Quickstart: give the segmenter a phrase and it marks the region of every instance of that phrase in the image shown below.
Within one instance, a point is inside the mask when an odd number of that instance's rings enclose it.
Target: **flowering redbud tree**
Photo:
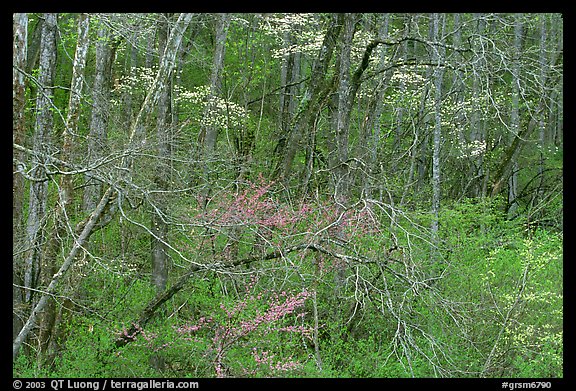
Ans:
[[[213,196],[206,209],[201,209],[194,211],[186,211],[189,215],[187,219],[195,229],[183,241],[183,248],[189,248],[191,253],[196,254],[207,247],[216,258],[231,261],[241,256],[254,255],[264,252],[271,248],[280,248],[290,244],[290,240],[296,238],[294,234],[306,229],[297,225],[305,224],[313,209],[309,204],[303,203],[297,206],[286,205],[275,198],[272,189],[274,182],[268,182],[261,176],[252,182],[247,180],[232,196],[228,191]],[[199,235],[201,238],[199,247],[196,243]],[[193,243],[195,247],[191,248],[188,243]]]
[[[302,311],[304,304],[310,293],[306,290],[296,293],[283,291],[279,293],[265,290],[256,293],[257,278],[253,278],[246,288],[242,298],[226,304],[222,303],[210,317],[201,317],[194,322],[184,324],[175,329],[181,338],[191,344],[191,349],[204,351],[204,356],[209,357],[213,367],[214,373],[217,377],[240,376],[283,376],[288,372],[300,368],[303,363],[291,354],[286,357],[280,348],[291,344],[295,347],[304,340],[311,337],[312,329],[304,324]]]
[[[323,367],[322,349],[330,349],[326,337],[335,340],[369,332],[364,318],[372,303],[377,305],[379,315],[369,314],[387,329],[404,331],[390,336],[390,350],[400,356],[404,355],[397,347],[407,344],[417,351],[422,348],[413,336],[421,334],[423,341],[438,349],[436,341],[421,328],[413,308],[405,305],[408,299],[426,295],[424,306],[438,310],[438,300],[430,282],[434,276],[428,276],[412,257],[418,243],[428,243],[426,232],[400,210],[377,200],[363,200],[346,207],[334,203],[306,200],[294,205],[282,198],[281,188],[261,177],[254,181],[237,182],[234,193],[228,188],[213,195],[206,205],[190,206],[185,209],[188,232],[183,232],[180,249],[183,256],[193,262],[174,284],[145,307],[138,323],[145,324],[157,308],[168,300],[190,280],[195,293],[186,300],[175,327],[171,354],[178,366],[194,366],[194,373],[218,376],[288,376],[307,372],[311,366]],[[116,346],[124,346],[140,329],[132,326]],[[309,297],[308,316],[300,311]],[[166,348],[159,339],[153,347]],[[248,278],[258,275],[258,283]],[[170,339],[164,334],[163,341]]]

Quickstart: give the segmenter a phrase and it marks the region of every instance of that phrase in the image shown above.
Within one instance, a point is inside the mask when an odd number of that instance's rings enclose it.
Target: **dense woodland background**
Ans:
[[[563,377],[563,20],[560,14],[321,14],[29,14],[13,14],[13,375],[21,377]]]

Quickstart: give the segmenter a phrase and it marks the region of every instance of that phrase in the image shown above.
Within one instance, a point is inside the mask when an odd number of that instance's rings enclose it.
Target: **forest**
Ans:
[[[19,378],[559,378],[563,375],[563,19],[560,13],[13,13],[13,258],[12,263],[13,339],[12,373]]]

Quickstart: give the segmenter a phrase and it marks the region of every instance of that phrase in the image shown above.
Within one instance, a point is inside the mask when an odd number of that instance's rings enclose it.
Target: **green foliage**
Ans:
[[[121,37],[111,69],[113,81],[106,143],[110,161],[97,162],[98,173],[120,189],[118,218],[94,233],[64,280],[55,305],[60,310],[66,297],[73,309],[63,308],[59,341],[53,364],[31,343],[12,365],[16,377],[212,377],[216,376],[285,377],[563,377],[563,153],[561,137],[561,108],[555,101],[561,74],[557,64],[550,65],[548,83],[531,80],[539,74],[539,15],[526,15],[519,115],[523,126],[542,117],[547,138],[543,147],[534,132],[526,137],[517,158],[520,216],[508,221],[505,197],[479,197],[500,165],[511,139],[508,123],[512,105],[513,25],[511,14],[489,19],[463,14],[460,23],[462,45],[468,44],[487,57],[469,58],[473,53],[448,50],[443,104],[440,110],[443,139],[441,158],[442,191],[438,238],[431,234],[430,133],[434,113],[429,66],[400,66],[396,61],[427,62],[433,46],[405,39],[406,46],[393,44],[410,29],[416,35],[428,30],[429,15],[390,15],[388,33],[381,32],[380,15],[362,15],[352,43],[350,72],[355,70],[368,43],[375,38],[387,40],[384,65],[373,54],[352,108],[346,148],[352,189],[348,206],[334,204],[334,154],[339,141],[335,131],[338,79],[301,129],[296,127],[311,75],[331,14],[232,14],[220,87],[209,91],[214,38],[212,15],[196,15],[187,32],[172,81],[170,116],[175,120],[166,130],[172,152],[158,160],[154,111],[145,125],[145,140],[133,152],[136,161],[126,182],[119,158],[126,155],[129,124],[152,87],[158,68],[154,35],[161,16],[172,24],[174,15],[101,15],[92,17],[85,89],[92,86],[98,27],[107,26]],[[150,215],[157,211],[168,225],[169,288],[191,263],[213,265],[254,257],[255,262],[233,268],[201,270],[146,323],[128,345],[117,348],[114,340],[129,328],[157,293],[150,283]],[[81,211],[85,175],[87,132],[91,111],[91,92],[85,91],[71,166],[45,165],[54,171],[48,189],[46,230],[50,233],[59,199],[59,173],[79,169],[73,176],[74,198],[67,221],[69,232],[90,213]],[[56,158],[67,105],[77,31],[75,14],[59,14],[58,67],[50,110],[55,118],[53,150]],[[302,317],[292,313],[256,330],[227,339],[221,334],[238,330],[271,308],[275,295],[284,292],[314,292],[314,304],[306,300]],[[284,107],[279,105],[287,57],[298,54],[298,75],[285,75],[285,80],[296,80],[288,130],[300,134],[281,134]],[[280,140],[297,142],[293,174],[274,183],[266,178],[283,159]],[[207,206],[197,196],[202,163],[216,173]],[[32,69],[27,96],[28,146],[33,132],[37,69]],[[214,161],[202,161],[203,127],[218,129]],[[297,251],[257,262],[257,257],[306,243],[322,246],[325,252]],[[170,162],[167,188],[159,189],[153,179],[160,162]],[[342,60],[338,41],[323,83],[338,75]],[[299,193],[309,149],[314,153],[307,190]],[[304,335],[272,330],[299,326],[315,331]],[[77,236],[70,235],[57,243],[64,256]],[[454,36],[455,19],[446,17],[446,37]],[[484,32],[471,27],[487,21],[495,24]],[[561,26],[545,42],[552,46]],[[183,327],[199,326],[194,332],[182,333]],[[25,186],[23,200],[29,201],[29,186]],[[24,217],[29,213],[29,203],[24,201]],[[30,14],[31,26],[40,17]],[[541,95],[547,99],[540,111]],[[252,275],[260,279],[250,286]]]
[[[340,339],[335,343],[327,344],[322,348],[323,356],[323,368],[320,374],[329,377],[355,378],[370,377],[407,377],[408,375],[398,362],[394,365],[392,355],[382,346],[382,342],[375,333],[364,339],[355,340],[345,343]]]
[[[396,320],[369,296],[356,298],[366,303],[357,308],[358,314],[352,319],[334,296],[334,270],[324,269],[318,286],[319,346],[321,371],[316,361],[312,342],[270,333],[266,338],[248,337],[227,350],[226,371],[236,376],[276,376],[256,363],[252,351],[256,348],[262,360],[262,352],[276,352],[272,360],[297,355],[310,358],[303,360],[301,367],[281,376],[330,377],[407,377],[452,376],[561,377],[563,372],[562,307],[562,234],[542,229],[525,233],[523,222],[504,220],[499,200],[465,200],[443,209],[440,218],[444,273],[434,290],[414,298],[407,310],[410,339],[422,349],[408,360],[399,341],[409,341],[398,337]],[[141,377],[156,376],[199,377],[214,376],[213,334],[201,333],[187,337],[177,332],[179,327],[209,314],[224,325],[227,317],[220,307],[230,308],[242,300],[245,278],[220,276],[210,273],[194,278],[184,291],[168,303],[160,315],[147,325],[136,341],[118,350],[113,348],[113,339],[133,321],[142,308],[155,294],[148,282],[101,269],[84,278],[82,284],[86,302],[100,314],[106,313],[106,320],[86,315],[75,317],[67,326],[65,346],[51,371],[22,354],[14,366],[14,374],[20,376],[93,377],[98,376]],[[380,234],[367,232],[353,240],[354,245],[366,249],[387,248],[391,242]],[[265,301],[253,301],[243,314],[242,319],[248,319],[265,307]],[[263,275],[254,293],[275,284],[275,277]],[[399,301],[406,293],[401,283],[390,280],[390,293],[397,291]],[[442,351],[448,361],[432,363],[425,359]],[[309,257],[302,265],[301,273],[316,273]],[[450,309],[434,306],[439,293],[451,305]],[[416,242],[397,235],[400,245],[414,246]],[[308,303],[306,319],[311,322],[311,307]],[[419,231],[402,222],[415,236]],[[376,257],[376,252],[368,249],[365,256]],[[355,287],[349,285],[347,293],[354,295]],[[492,362],[486,370],[486,360],[492,354]],[[426,336],[434,336],[434,346]],[[414,250],[413,256],[424,256]],[[302,284],[296,278],[291,284]]]
[[[538,230],[528,236],[521,221],[510,222],[503,219],[497,205],[476,204],[464,203],[443,211],[441,222],[451,251],[448,258],[447,277],[442,280],[442,289],[454,300],[461,303],[468,312],[464,330],[471,340],[483,341],[470,346],[455,345],[457,357],[466,357],[469,364],[467,370],[493,376],[562,377],[562,320],[563,316],[562,291],[562,235],[547,230]],[[492,353],[497,364],[492,362],[485,373],[483,366]]]
[[[519,251],[514,254],[501,253],[497,249],[494,254],[496,261],[501,260],[508,263],[516,257],[517,273],[520,268],[527,271],[527,280],[522,294],[508,291],[501,293],[504,308],[510,308],[514,305],[517,310],[514,323],[506,324],[504,342],[509,348],[511,353],[504,354],[503,360],[512,361],[512,366],[524,376],[541,377],[562,377],[563,330],[562,325],[563,320],[562,251],[562,236],[545,231],[537,231],[533,238],[525,239],[519,244]]]

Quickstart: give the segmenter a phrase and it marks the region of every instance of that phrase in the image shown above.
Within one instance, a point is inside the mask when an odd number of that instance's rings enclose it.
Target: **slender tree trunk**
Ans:
[[[563,141],[563,71],[560,75],[560,79],[557,84],[557,87],[553,90],[556,94],[556,98],[554,102],[555,121],[549,121],[551,124],[551,132],[554,136],[551,136],[551,142],[558,146],[558,145],[562,145]],[[554,15],[552,26],[558,26],[554,29],[556,32],[556,38],[557,43],[556,48],[553,52],[554,58],[550,63],[554,65],[559,54],[563,52],[563,28],[561,27],[563,23],[562,15]]]
[[[452,89],[451,93],[455,95],[454,101],[456,106],[461,106],[465,99],[465,88],[463,78],[463,72],[454,70],[452,80]],[[453,28],[452,45],[455,47],[461,47],[462,43],[462,14],[456,12],[453,16]],[[467,142],[465,134],[465,131],[463,110],[458,110],[456,114],[457,134],[458,141],[462,145]]]
[[[404,183],[402,194],[399,204],[401,206],[403,205],[411,187],[415,183],[417,187],[419,180],[414,181],[415,176],[418,175],[419,166],[421,162],[419,161],[420,149],[420,143],[421,128],[420,124],[423,122],[424,114],[424,107],[428,94],[428,82],[424,86],[423,96],[419,109],[416,123],[413,122],[411,126],[413,135],[413,140],[409,150],[410,166],[409,164],[408,175]],[[401,125],[400,120],[402,119],[404,109],[400,108],[396,110],[397,114],[397,118],[395,118],[397,130]],[[409,54],[408,47],[408,41],[403,43],[402,53],[404,62],[408,59]],[[409,25],[408,23],[403,27],[408,31]],[[401,81],[401,88],[405,83]],[[429,73],[428,67],[425,73]]]
[[[296,97],[300,86],[293,84],[300,78],[301,70],[300,66],[301,58],[301,53],[288,50],[296,41],[293,33],[288,31],[284,37],[284,49],[288,51],[283,58],[281,68],[281,85],[283,86],[280,96],[280,132],[275,151],[276,154],[282,156],[286,151],[287,144],[296,110]],[[304,178],[302,185],[303,191],[306,191],[311,173],[313,163],[314,155],[313,145],[315,144],[315,135],[310,132],[307,144]]]
[[[434,69],[434,102],[435,122],[433,140],[432,175],[432,207],[433,219],[431,229],[434,243],[438,240],[438,222],[440,205],[441,189],[441,178],[440,155],[442,132],[442,119],[441,115],[442,99],[443,67],[439,65]],[[433,39],[436,43],[439,38],[443,34],[445,17],[438,14],[433,14]],[[433,48],[433,61],[438,64],[442,63],[444,59],[443,49],[440,47]]]
[[[364,196],[368,198],[373,198],[374,185],[371,178],[375,178],[377,174],[380,170],[377,164],[377,156],[381,132],[381,128],[380,117],[383,111],[383,102],[388,86],[391,75],[391,72],[385,72],[384,76],[378,83],[375,88],[376,94],[369,104],[365,121],[363,121],[363,138],[364,142],[359,143],[359,147],[362,152],[361,156],[365,157],[366,166],[365,170],[361,170],[361,185]],[[388,31],[390,15],[384,13],[381,17],[383,20],[379,27],[378,32],[379,39],[384,40],[388,37]],[[378,72],[384,70],[387,65],[387,61],[386,56],[388,51],[385,45],[381,50],[379,56]]]
[[[24,72],[26,67],[27,53],[28,17],[27,13],[15,13],[13,16],[13,143],[22,145],[25,138],[26,131],[25,110],[26,98],[25,94],[26,80],[24,76]],[[24,163],[24,156],[22,152],[16,151],[14,153],[15,160],[13,163],[13,227],[18,228],[21,226],[24,186],[24,179],[22,175],[18,174],[19,168],[16,163]]]
[[[344,14],[342,19],[343,27],[341,47],[339,61],[337,99],[336,124],[336,140],[335,163],[333,175],[335,176],[335,187],[334,191],[336,202],[340,203],[344,205],[348,202],[350,189],[350,168],[348,160],[348,151],[350,119],[355,92],[352,91],[351,78],[350,72],[351,66],[351,50],[357,18],[357,14]]]
[[[279,96],[280,104],[280,114],[279,118],[281,133],[281,137],[285,135],[289,128],[290,120],[291,119],[290,104],[293,100],[289,84],[292,78],[294,71],[294,62],[295,54],[290,51],[283,55],[280,76],[280,82],[283,87]],[[288,50],[293,43],[293,38],[291,33],[288,30],[284,35],[284,50]],[[285,138],[281,138],[285,142]]]
[[[516,14],[515,18],[514,39],[514,56],[512,68],[512,108],[510,121],[511,135],[511,141],[519,134],[520,130],[519,105],[520,93],[520,60],[522,39],[523,27],[521,18],[523,14]],[[512,218],[516,217],[519,204],[517,200],[518,192],[518,168],[517,155],[518,149],[514,149],[511,158],[511,172],[508,181],[508,217]]]
[[[44,231],[47,223],[48,179],[45,172],[44,160],[36,156],[32,158],[33,170],[33,177],[38,179],[30,183],[29,212],[27,226],[27,235],[30,251],[26,263],[25,280],[26,294],[26,302],[30,305],[34,305],[34,298],[32,289],[38,288],[41,283],[41,278],[49,274],[55,267],[55,260],[44,257],[43,249],[46,238]],[[33,148],[34,152],[51,153],[51,135],[53,127],[53,89],[56,64],[56,48],[57,14],[44,14],[44,19],[40,52],[40,73],[38,79],[39,84],[36,105],[36,120],[33,139]],[[44,351],[51,331],[54,317],[54,303],[52,299],[41,315],[40,330],[39,334],[41,351]]]
[[[464,81],[465,73],[462,71],[454,71],[452,75],[452,84],[450,94],[453,98],[453,103],[456,109],[454,121],[456,126],[456,136],[458,141],[458,145],[462,147],[466,146],[468,142],[468,138],[466,134],[467,126],[467,121],[464,114],[463,105],[468,97]],[[469,178],[474,178],[477,171],[473,163],[469,163],[465,169],[468,171],[462,171],[462,175],[457,175],[458,180],[458,184],[455,183],[452,188],[452,197],[464,197],[466,192],[470,185]],[[452,45],[455,47],[462,47],[462,31],[463,23],[462,21],[463,15],[456,12],[453,16],[453,26]]]
[[[33,138],[33,150],[42,153],[50,153],[50,135],[53,127],[52,100],[56,57],[56,24],[57,14],[43,14],[44,19],[40,51],[40,71],[38,79],[39,84],[36,102],[36,119]],[[42,242],[44,241],[43,228],[46,213],[48,180],[45,176],[44,163],[36,154],[32,159],[32,177],[38,179],[30,183],[29,208],[27,227],[27,242],[30,249],[27,256],[24,280],[24,287],[33,289],[37,288],[42,258]],[[33,291],[29,289],[25,293],[25,302],[32,304]]]
[[[171,123],[170,119],[171,107],[171,92],[172,86],[169,80],[163,87],[160,94],[157,111],[157,164],[154,179],[155,186],[160,192],[154,195],[153,199],[154,203],[154,209],[151,216],[152,233],[151,238],[151,248],[152,270],[151,276],[153,285],[156,287],[157,292],[161,292],[165,289],[168,277],[169,260],[167,250],[165,243],[168,230],[168,226],[164,218],[167,206],[165,193],[168,189],[170,170],[170,135]],[[158,32],[158,41],[159,55],[162,56],[168,39],[168,20],[162,22]]]
[[[72,161],[80,111],[83,86],[84,72],[88,48],[89,18],[87,14],[80,14],[78,22],[78,37],[72,73],[68,111],[63,133],[63,142],[60,159],[67,162]],[[54,216],[54,233],[50,236],[46,245],[46,259],[58,260],[63,240],[68,235],[67,229],[70,225],[70,207],[73,197],[73,190],[72,177],[68,175],[61,175],[59,185],[59,199]],[[60,327],[61,314],[62,308],[58,311],[54,308],[54,320],[51,328],[45,329],[45,348],[47,352],[47,361],[51,366],[59,348],[56,336]],[[50,280],[57,266],[54,264],[48,277]]]
[[[214,98],[221,94],[222,74],[224,63],[225,47],[227,35],[230,22],[230,14],[223,13],[218,15],[216,26],[215,46],[212,64],[212,72],[210,80],[210,90],[209,103],[204,114],[206,119],[211,116],[215,108],[212,103],[214,102]],[[213,174],[212,168],[218,132],[217,126],[210,124],[204,124],[202,131],[204,134],[204,142],[202,147],[203,183],[201,193],[202,197],[202,201],[206,206],[212,186]]]
[[[540,50],[539,54],[540,72],[540,78],[539,82],[542,89],[542,95],[539,102],[538,111],[539,120],[538,118],[539,139],[540,157],[538,167],[539,183],[538,190],[532,200],[533,204],[543,197],[544,177],[544,169],[545,163],[544,154],[544,150],[546,146],[546,116],[544,110],[548,95],[547,91],[544,87],[546,83],[548,65],[546,50],[548,30],[547,29],[547,18],[542,16],[540,30]]]
[[[338,21],[338,15],[332,15],[324,37],[323,42],[312,67],[310,82],[299,105],[297,112],[293,119],[287,139],[285,148],[278,148],[276,149],[279,154],[278,164],[275,170],[274,176],[278,176],[286,185],[291,175],[293,161],[299,148],[303,132],[314,122],[315,116],[323,105],[328,94],[332,87],[331,83],[325,79],[342,26]]]
[[[420,143],[416,145],[418,150],[415,160],[415,170],[416,180],[414,188],[414,198],[417,199],[421,189],[425,182],[428,172],[429,158],[430,130],[430,124],[432,121],[427,106],[427,102],[431,99],[430,94],[430,83],[426,83],[422,96],[418,117],[416,131],[416,138],[420,140]],[[432,80],[433,76],[433,72],[431,67],[427,67],[425,73],[425,80]],[[432,19],[429,26],[428,36],[432,37],[434,33],[434,24]],[[414,53],[418,52],[416,43],[414,45]]]
[[[473,50],[478,56],[476,62],[479,68],[473,72],[472,79],[472,102],[473,106],[470,119],[469,134],[470,141],[478,141],[486,144],[485,122],[482,118],[482,112],[480,104],[481,98],[481,82],[480,78],[485,66],[485,59],[482,53],[484,44],[482,41],[486,23],[483,14],[473,14],[473,17],[476,21],[476,32],[477,38],[472,42]],[[475,179],[471,186],[473,195],[477,197],[486,195],[487,171],[484,165],[484,153],[482,153],[473,158],[473,166],[477,171],[472,173]]]
[[[26,100],[25,89],[26,84],[23,71],[25,72],[27,57],[28,15],[24,13],[14,13],[13,18],[13,144],[22,145],[26,134],[25,109]],[[23,282],[23,267],[20,253],[23,247],[22,238],[23,231],[22,222],[22,214],[24,202],[24,178],[18,171],[22,168],[18,166],[24,162],[24,153],[14,150],[13,155],[13,223],[13,283],[22,286]],[[23,324],[21,319],[25,293],[19,288],[13,286],[13,340],[17,335]]]
[[[88,14],[83,13],[79,15],[78,26],[78,37],[77,44],[73,66],[73,70],[67,116],[63,136],[63,145],[61,155],[62,161],[71,161],[73,157],[76,140],[75,136],[78,130],[78,123],[80,115],[82,94],[84,82],[84,73],[89,45],[89,29],[90,19]],[[62,194],[61,200],[64,211],[68,211],[73,197],[73,186],[71,176],[67,175],[63,175],[60,182]]]
[[[103,24],[98,31],[98,39],[96,45],[96,71],[92,94],[93,105],[88,140],[88,163],[92,164],[96,162],[104,156],[106,150],[110,95],[112,62],[113,51],[110,42],[111,37],[109,27]],[[87,184],[84,188],[83,210],[86,212],[92,211],[100,198],[102,190],[102,184],[92,177],[86,175]]]
[[[392,155],[396,156],[400,146],[402,130],[404,119],[404,113],[407,111],[403,103],[400,102],[394,109],[395,116],[394,121],[395,123],[393,137],[393,144]],[[402,60],[407,62],[409,53],[408,41],[405,41],[401,44]],[[399,88],[400,92],[399,97],[401,100],[407,92],[407,88],[405,80],[401,78]],[[398,159],[393,159],[391,167],[392,172],[397,172]]]

